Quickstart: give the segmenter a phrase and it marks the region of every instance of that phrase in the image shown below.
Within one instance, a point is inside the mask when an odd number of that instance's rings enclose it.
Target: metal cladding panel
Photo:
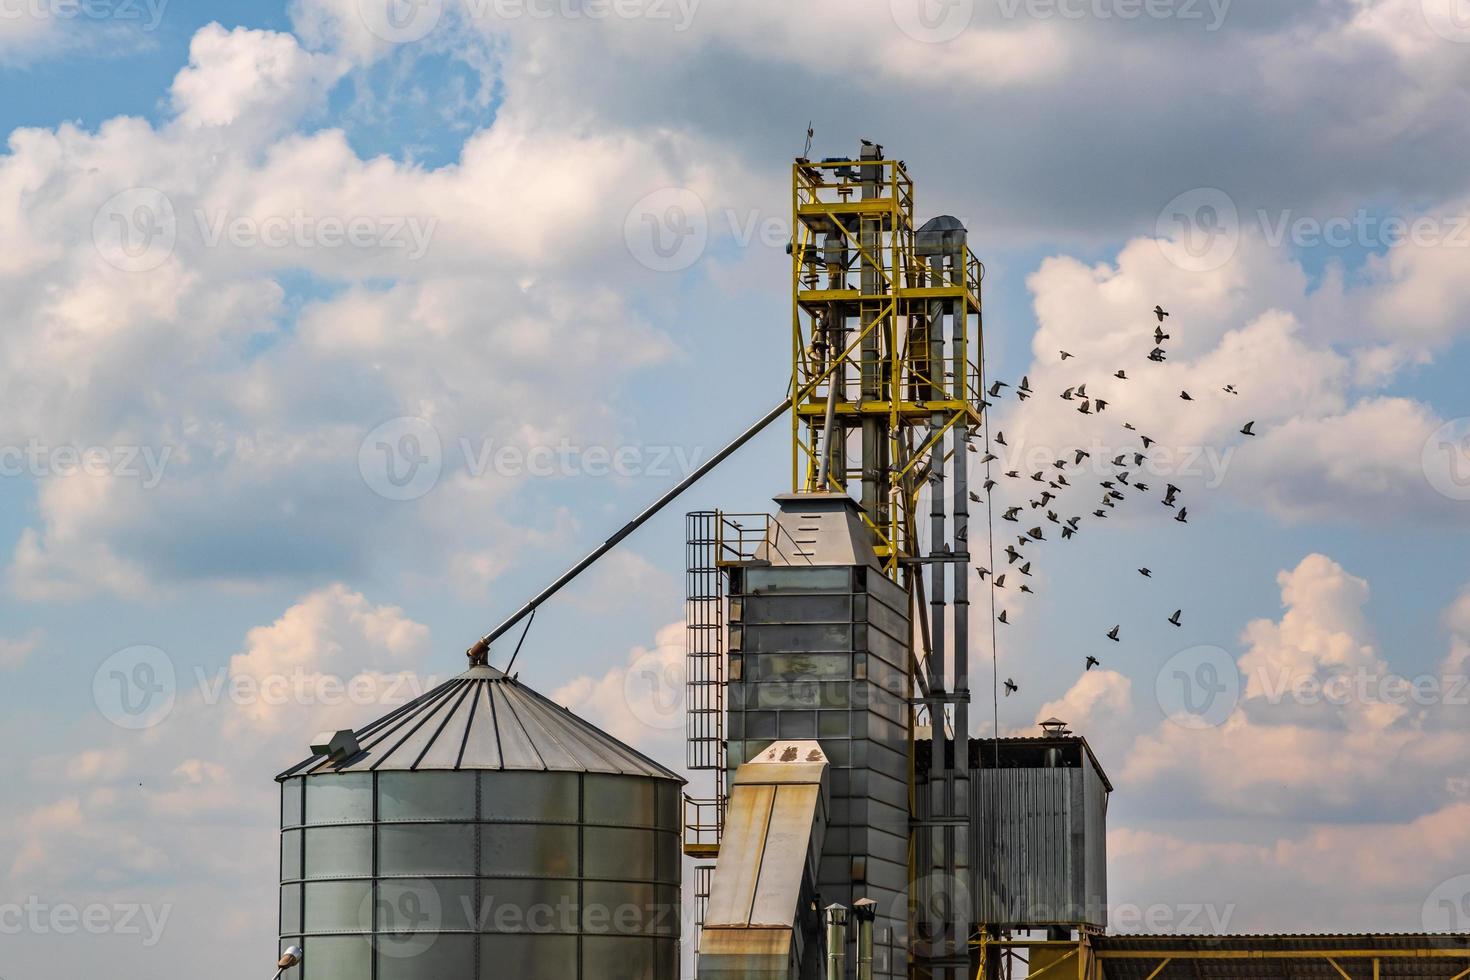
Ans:
[[[1008,926],[1085,923],[1101,927],[1106,925],[1105,823],[1103,809],[1106,795],[1091,769],[1065,768],[1004,768],[975,770],[971,783],[974,845],[981,857],[972,873],[976,919],[982,923]],[[1090,779],[1098,784],[1089,790]]]
[[[747,786],[743,791],[732,793],[727,808],[721,851],[729,854],[759,855],[768,829],[776,786]],[[721,876],[718,871],[713,882],[704,921],[706,926],[745,926],[749,924],[752,904],[760,871],[760,860],[728,862],[730,873]]]
[[[328,772],[287,779],[282,787],[281,944],[305,947],[306,962],[285,975],[292,980],[498,978],[510,976],[540,980],[678,980],[680,811],[671,802],[678,785],[667,779],[637,775],[514,770],[438,770],[335,773]]]

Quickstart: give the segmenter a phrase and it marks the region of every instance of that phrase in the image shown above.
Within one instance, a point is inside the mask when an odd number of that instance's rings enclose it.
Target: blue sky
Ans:
[[[467,645],[676,480],[779,400],[788,380],[787,168],[811,121],[822,157],[878,138],[916,177],[920,213],[961,215],[987,268],[986,348],[992,375],[1055,391],[1077,380],[1063,346],[1095,373],[1134,353],[1155,301],[1173,310],[1171,363],[1114,400],[1162,445],[1234,452],[1222,477],[1181,476],[1193,519],[1182,529],[1143,506],[1045,553],[1037,594],[1002,634],[999,671],[1022,684],[999,717],[1007,731],[1060,711],[1099,746],[1114,778],[1115,892],[1121,902],[1230,903],[1236,928],[1421,928],[1426,895],[1470,868],[1467,708],[1450,699],[1405,709],[1361,698],[1321,711],[1247,689],[1229,719],[1200,733],[1164,719],[1156,679],[1179,651],[1219,647],[1245,677],[1460,676],[1470,649],[1465,486],[1435,447],[1465,434],[1470,289],[1465,285],[1470,44],[1449,0],[1234,1],[1216,24],[1162,3],[1159,16],[1119,18],[1119,4],[952,2],[915,19],[918,4],[636,4],[637,16],[595,17],[573,3],[499,18],[464,0],[419,40],[385,39],[366,0],[166,4],[153,30],[121,16],[68,17],[30,0],[0,24],[0,224],[9,254],[0,257],[0,449],[43,446],[42,461],[0,478],[0,732],[23,749],[1,763],[0,856],[14,902],[178,906],[158,947],[118,934],[73,941],[38,930],[19,936],[0,972],[149,975],[161,948],[186,967],[248,976],[273,948],[272,846],[270,781],[321,727],[367,722],[382,705],[208,703],[197,674],[231,680],[453,674]],[[518,665],[524,679],[632,742],[677,763],[678,733],[647,721],[639,670],[679,665],[684,509],[758,510],[786,486],[790,451],[782,425],[758,439],[539,616]],[[178,678],[174,710],[141,732],[120,725],[106,678],[141,662],[138,646],[159,650]],[[1050,397],[1000,406],[992,423],[1017,445],[1058,451],[1104,433]],[[667,270],[638,234],[669,200],[692,201],[707,244]],[[375,454],[439,439],[437,483],[397,500]],[[603,476],[592,453],[538,476],[516,462],[561,445],[632,453],[629,475]],[[1201,257],[1170,215],[1200,216],[1224,195],[1226,251]],[[55,447],[102,450],[109,464],[97,475],[69,471]],[[128,471],[142,450],[168,454],[159,480]],[[1383,235],[1386,216],[1424,222],[1413,241]],[[241,841],[240,855],[211,856],[210,834]],[[241,895],[221,922],[192,908]],[[1434,862],[1411,843],[1429,833],[1444,837]],[[1336,920],[1308,912],[1350,890]],[[1313,231],[1334,221],[1351,230],[1335,245]],[[1178,388],[1212,393],[1184,413]],[[1105,656],[1104,670],[1080,675],[1088,652]],[[1102,638],[1113,622],[1128,623],[1123,645]],[[476,469],[506,446],[510,463]],[[975,698],[989,706],[988,664]]]

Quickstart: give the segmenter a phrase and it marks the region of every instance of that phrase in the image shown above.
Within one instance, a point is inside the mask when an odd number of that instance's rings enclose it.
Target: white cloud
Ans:
[[[1407,365],[1417,362],[1427,342],[1441,342],[1444,333],[1393,337],[1366,320],[1343,321],[1342,310],[1382,295],[1378,281],[1348,288],[1331,276],[1313,292],[1294,260],[1253,233],[1245,233],[1234,260],[1213,271],[1188,271],[1169,258],[1176,243],[1141,238],[1126,245],[1111,265],[1087,266],[1066,256],[1047,259],[1029,280],[1039,323],[1028,376],[1036,397],[1023,405],[1006,399],[995,422],[1013,448],[1002,457],[1009,464],[1062,457],[1073,447],[1090,448],[1095,460],[1141,449],[1142,434],[1158,442],[1141,472],[1192,489],[1225,488],[1237,501],[1287,520],[1412,520],[1418,516],[1457,521],[1463,513],[1433,491],[1420,463],[1420,446],[1441,422],[1430,408],[1410,399],[1377,395]],[[1149,362],[1156,302],[1168,307],[1166,363]],[[1105,414],[1082,415],[1077,402],[1057,398],[1064,388],[1085,383],[1089,395],[1109,402]],[[1253,420],[1254,438],[1238,431]],[[1075,356],[1062,362],[1061,349]],[[1197,510],[1206,498],[1191,499]]]
[[[1401,678],[1377,648],[1364,614],[1369,585],[1323,555],[1309,555],[1294,569],[1279,576],[1284,612],[1279,621],[1257,620],[1247,626],[1241,638],[1248,647],[1237,663],[1244,680],[1242,700],[1222,725],[1197,729],[1168,722],[1135,741],[1120,781],[1135,787],[1164,786],[1196,794],[1220,813],[1359,817],[1366,813],[1420,816],[1450,801],[1452,779],[1461,774],[1470,739],[1463,726],[1441,723],[1460,714],[1470,691],[1449,672],[1424,679],[1418,693],[1407,686],[1421,680],[1408,671]]]
[[[681,758],[684,733],[685,691],[684,685],[685,625],[681,620],[658,629],[651,647],[636,647],[623,662],[600,676],[582,675],[568,681],[549,695],[553,700],[651,757],[666,760]]]
[[[189,129],[229,127],[235,133],[271,134],[289,130],[304,113],[323,107],[327,92],[347,67],[334,57],[304,52],[293,35],[241,28],[228,31],[215,22],[197,31],[190,44],[190,64],[177,75],[172,86],[172,98],[179,125]]]

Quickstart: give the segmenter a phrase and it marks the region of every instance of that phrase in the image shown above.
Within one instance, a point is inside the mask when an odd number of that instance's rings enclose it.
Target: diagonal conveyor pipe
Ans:
[[[480,639],[468,652],[471,662],[486,663],[491,644],[530,614],[664,508],[783,414],[793,403],[789,396],[783,401],[594,550],[492,631]]]

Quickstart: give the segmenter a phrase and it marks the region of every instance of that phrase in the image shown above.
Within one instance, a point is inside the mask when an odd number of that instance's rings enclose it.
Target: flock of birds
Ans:
[[[1085,515],[1062,517],[1059,512],[1063,497],[1074,497],[1084,486],[1074,471],[1072,483],[1067,474],[1092,456],[1090,452],[1079,448],[1042,470],[1026,475],[1016,468],[1005,470],[1001,478],[1038,491],[1025,505],[1008,506],[1001,515],[1001,521],[1023,525],[1023,515],[1038,513],[1037,523],[1005,547],[1006,566],[1002,569],[976,568],[982,582],[989,581],[992,591],[1008,589],[1008,577],[1020,594],[1035,594],[1026,579],[1031,578],[1033,562],[1026,549],[1046,540],[1046,523],[1055,525],[1062,540],[1072,539],[1079,531]],[[1093,519],[1105,519],[1129,494],[1149,494],[1150,484],[1131,477],[1147,463],[1149,450],[1157,442],[1126,421],[1122,426],[1141,444],[1108,460],[1106,477],[1098,482],[1103,496],[1090,512]],[[1100,415],[1112,407],[1109,401],[1087,393],[1087,382],[1065,388],[1058,397],[1076,404],[1076,410],[1082,415]],[[1164,345],[1172,337],[1163,327],[1170,313],[1157,304],[1151,312],[1155,319],[1152,349],[1147,356],[1149,363],[1164,363],[1169,355]],[[989,387],[981,408],[988,409],[992,399],[999,399],[1009,387],[1021,403],[1037,395],[1024,375],[1016,385],[997,380]],[[1188,524],[1188,508],[1180,500],[1181,488],[1166,482],[1160,504],[1174,512],[1173,521]],[[981,464],[1004,463],[993,447],[1009,448],[1003,431],[997,431],[989,442]],[[1121,643],[1122,624],[1115,624],[1103,634],[1111,641]],[[1182,626],[1183,609],[1177,609],[1165,620],[1177,628]],[[1003,684],[1007,698],[1020,690],[1013,678],[1007,678]],[[1087,655],[1084,673],[1102,665],[1099,657]],[[988,477],[983,484],[985,492],[992,493],[1001,483]],[[1244,436],[1254,436],[1254,421],[1247,421],[1239,431]],[[1009,624],[1007,609],[1002,608],[995,619],[1001,624]],[[1111,376],[1120,381],[1131,380],[1123,367]],[[1236,385],[1226,384],[1222,390],[1225,395],[1239,395]],[[1186,389],[1178,396],[1183,403],[1196,401]],[[1152,579],[1152,569],[1143,566],[1136,570],[1143,577]],[[1062,349],[1059,357],[1064,364],[1076,356]],[[984,502],[978,492],[968,495],[974,503]],[[969,451],[979,453],[973,443]]]

